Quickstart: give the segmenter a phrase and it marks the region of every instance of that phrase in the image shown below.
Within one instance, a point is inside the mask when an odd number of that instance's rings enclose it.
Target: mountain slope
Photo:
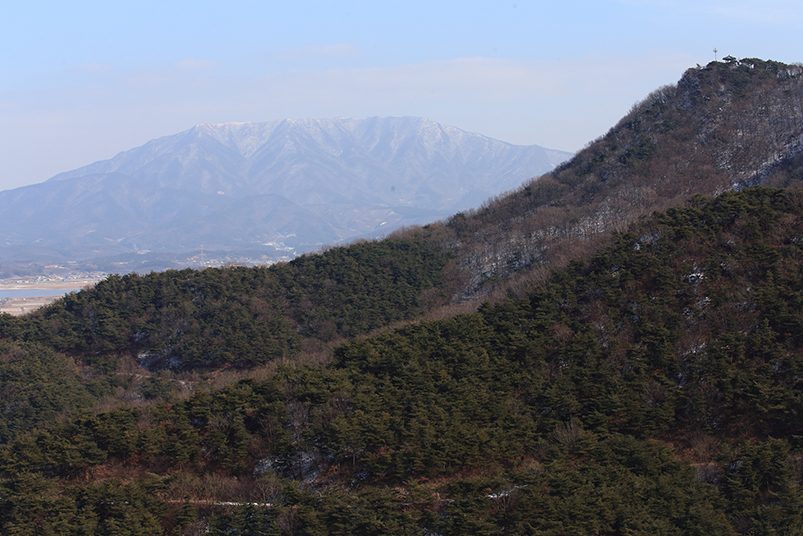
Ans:
[[[695,194],[713,195],[727,190],[762,184],[787,187],[801,178],[789,172],[803,151],[803,66],[745,58],[688,70],[677,84],[659,89],[635,106],[616,126],[559,168],[523,186],[520,190],[450,219],[446,228],[440,229],[442,243],[455,246],[468,280],[467,295],[473,295],[487,282],[536,274],[539,281],[551,269],[598,247],[602,236],[611,231],[623,229],[641,215],[679,205]]]
[[[374,118],[362,120],[345,119],[282,121],[258,124],[203,124],[173,136],[157,139],[110,159],[56,176],[44,183],[0,193],[0,238],[7,246],[38,245],[79,259],[142,250],[193,250],[203,245],[208,249],[251,249],[265,246],[303,251],[361,236],[378,236],[402,225],[430,222],[517,186],[526,179],[553,168],[569,154],[536,147],[515,146],[419,118]]]
[[[170,403],[144,404],[76,416],[38,430],[22,433],[0,449],[0,529],[57,522],[43,512],[66,512],[63,523],[113,526],[121,519],[151,521],[159,530],[184,529],[195,519],[221,533],[282,532],[293,534],[393,533],[490,534],[765,534],[797,532],[803,507],[800,491],[803,330],[801,314],[803,191],[753,188],[713,199],[696,197],[690,206],[640,221],[598,256],[575,264],[529,295],[469,314],[412,325],[339,346],[329,366],[286,368],[264,379],[247,379],[211,393],[203,389],[180,400],[169,392],[187,378],[154,376],[131,391]],[[32,348],[5,349],[10,369]],[[111,495],[121,506],[107,508]]]

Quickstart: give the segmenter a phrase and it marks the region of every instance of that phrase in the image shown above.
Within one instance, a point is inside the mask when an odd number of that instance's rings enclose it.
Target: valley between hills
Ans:
[[[756,58],[729,59],[687,70],[677,84],[657,89],[574,157],[509,192],[439,220],[400,228],[382,239],[360,240],[268,266],[233,266],[114,275],[23,316],[0,315],[0,531],[4,534],[224,535],[463,534],[803,534],[803,123],[803,67]]]

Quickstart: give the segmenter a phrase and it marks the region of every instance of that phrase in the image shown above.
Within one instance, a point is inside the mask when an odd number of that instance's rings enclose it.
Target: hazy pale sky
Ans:
[[[534,144],[573,152],[604,133],[638,101],[663,84],[675,83],[687,68],[706,63],[726,55],[803,62],[803,9],[798,0],[740,0],[436,1],[267,1],[143,0],[135,1],[4,1],[0,31],[0,190],[40,182],[50,177],[205,122],[261,122],[289,118],[419,116],[515,144]]]

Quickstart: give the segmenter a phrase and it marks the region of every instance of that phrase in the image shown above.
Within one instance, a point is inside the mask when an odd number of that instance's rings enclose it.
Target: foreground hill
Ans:
[[[66,417],[60,423],[17,434],[0,451],[0,526],[5,534],[21,534],[33,526],[64,533],[179,534],[205,527],[212,533],[317,534],[770,534],[799,532],[803,522],[801,429],[803,352],[802,275],[803,192],[754,188],[713,198],[696,197],[688,208],[672,209],[637,224],[596,257],[573,264],[527,296],[484,307],[479,312],[413,325],[341,346],[326,368],[285,368],[265,379],[247,379],[217,391],[200,390],[181,399],[170,393],[168,375],[142,385],[142,396],[164,401]],[[2,353],[4,370],[13,371],[42,350],[9,342]]]
[[[2,231],[0,258],[19,257],[19,250],[51,260],[83,260],[125,253],[172,251],[177,254],[197,250],[249,250],[254,257],[276,259],[354,238],[381,236],[400,226],[427,223],[478,204],[489,197],[519,186],[524,180],[542,174],[569,157],[568,153],[531,146],[516,146],[421,118],[388,118],[281,121],[266,123],[203,124],[178,134],[160,138],[106,160],[56,176],[43,183],[0,193],[0,227]]]

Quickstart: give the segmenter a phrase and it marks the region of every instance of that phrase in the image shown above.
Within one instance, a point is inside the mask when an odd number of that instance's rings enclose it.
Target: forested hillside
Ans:
[[[803,534],[803,381],[803,191],[793,187],[803,178],[803,69],[761,60],[731,61],[690,69],[677,85],[660,89],[565,166],[475,210],[378,241],[337,248],[267,268],[229,268],[115,276],[24,318],[0,317],[0,534],[442,534]]]
[[[109,360],[110,356],[132,356],[149,369],[191,370],[229,366],[244,368],[288,358],[302,358],[338,338],[351,337],[438,309],[437,315],[449,314],[451,306],[464,304],[467,311],[487,299],[499,300],[511,293],[521,295],[546,279],[553,269],[590,254],[604,245],[610,232],[623,230],[640,215],[680,205],[696,194],[714,195],[729,189],[761,184],[785,187],[801,183],[800,163],[803,153],[803,67],[745,58],[688,70],[677,85],[661,88],[640,103],[612,129],[563,166],[474,211],[460,213],[443,222],[395,233],[391,239],[342,247],[267,268],[168,271],[161,274],[114,276],[91,290],[74,294],[25,319],[0,318],[0,334],[40,342],[90,361]]]
[[[689,69],[677,84],[659,88],[638,104],[605,135],[594,141],[564,165],[508,194],[490,201],[477,210],[454,216],[439,230],[441,242],[455,248],[468,282],[465,295],[486,294],[501,280],[521,279],[517,286],[529,287],[528,280],[539,282],[553,268],[598,249],[606,233],[623,230],[640,215],[678,205],[695,194],[714,195],[730,189],[762,184],[782,187],[800,183],[799,166],[790,166],[798,172],[789,174],[790,165],[803,151],[803,67],[755,59],[740,59]]]
[[[328,367],[287,367],[264,379],[245,379],[226,388],[179,397],[155,394],[151,403],[85,413],[17,434],[0,450],[2,533],[21,534],[33,523],[62,533],[177,534],[207,524],[211,533],[318,534],[432,533],[757,534],[795,533],[803,529],[801,430],[803,347],[801,306],[803,282],[803,191],[754,188],[713,198],[696,197],[689,206],[653,216],[616,237],[615,245],[586,261],[578,261],[527,296],[456,317],[412,325],[340,346]],[[10,342],[2,362],[13,366],[21,355]]]
[[[91,289],[69,294],[52,305],[23,318],[0,316],[0,329],[5,336],[44,343],[53,348],[90,361],[109,361],[114,355],[133,354],[143,367],[183,369],[229,366],[245,368],[301,353],[302,348],[315,348],[333,339],[353,336],[422,314],[432,304],[444,301],[447,287],[443,272],[452,253],[409,234],[406,239],[366,242],[332,249],[321,254],[301,257],[291,262],[266,268],[234,268],[172,271],[142,275],[111,276]]]

